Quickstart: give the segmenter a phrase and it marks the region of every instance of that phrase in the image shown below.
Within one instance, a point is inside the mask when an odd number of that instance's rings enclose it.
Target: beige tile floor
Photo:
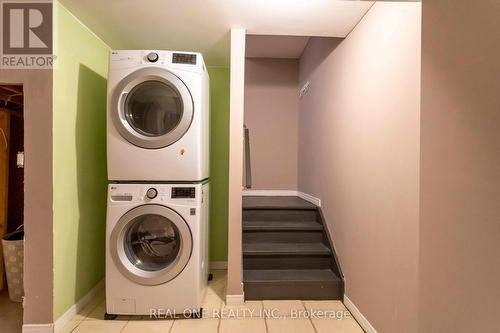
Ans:
[[[350,316],[341,319],[323,318],[311,318],[303,316],[298,317],[297,313],[316,313],[317,317],[321,317],[318,311],[329,314],[345,314],[346,309],[342,303],[337,301],[248,301],[242,306],[227,306],[224,301],[226,282],[226,272],[222,270],[213,271],[214,279],[210,282],[203,306],[205,311],[202,319],[140,320],[129,320],[130,318],[119,318],[113,321],[104,321],[103,317],[105,310],[104,292],[100,292],[70,323],[56,333],[183,333],[265,333],[285,332],[290,333],[363,333],[363,331],[354,319]]]
[[[21,303],[13,302],[9,299],[8,294],[6,290],[0,292],[0,332],[5,333],[17,333],[21,332],[22,324],[23,312]]]

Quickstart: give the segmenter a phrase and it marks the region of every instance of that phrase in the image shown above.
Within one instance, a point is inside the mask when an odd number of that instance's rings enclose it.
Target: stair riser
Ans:
[[[246,231],[323,231],[323,227],[320,223],[313,221],[295,221],[291,222],[287,221],[243,221],[243,230]]]
[[[243,234],[243,243],[258,242],[265,242],[296,243],[304,243],[321,242],[324,240],[323,231],[244,231]]]
[[[245,269],[327,269],[331,267],[331,257],[327,256],[305,256],[301,257],[293,256],[244,256],[243,261]]]
[[[342,300],[342,287],[340,282],[327,282],[323,283],[317,282],[313,283],[305,282],[301,283],[291,282],[261,283],[245,282],[244,284],[245,300],[285,300],[290,299],[313,300]]]
[[[260,220],[261,221],[317,221],[317,210],[268,210],[244,209],[243,212],[243,220],[248,221]]]

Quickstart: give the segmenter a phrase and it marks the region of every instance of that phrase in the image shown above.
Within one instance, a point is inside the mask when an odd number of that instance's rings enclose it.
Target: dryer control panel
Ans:
[[[195,198],[195,187],[173,187],[171,193],[171,198]]]
[[[195,52],[184,52],[157,50],[115,50],[110,53],[109,61],[109,66],[111,70],[123,68],[140,68],[144,66],[156,66],[163,67],[167,69],[175,69],[184,70],[201,73],[206,71],[202,54]]]
[[[188,64],[195,65],[196,63],[197,56],[196,54],[180,53],[173,53],[172,58],[172,63]]]

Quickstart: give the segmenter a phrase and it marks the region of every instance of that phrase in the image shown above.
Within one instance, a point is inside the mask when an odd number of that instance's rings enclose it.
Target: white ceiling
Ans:
[[[271,35],[247,35],[245,49],[247,58],[290,58],[295,59],[300,57],[309,40],[309,36],[293,36]]]
[[[229,31],[232,26],[246,28],[248,33],[257,34],[315,36],[344,37],[350,32],[372,5],[374,1],[307,0],[135,0],[59,0],[63,5],[113,49],[166,49],[202,52],[208,65],[217,66],[229,65]]]

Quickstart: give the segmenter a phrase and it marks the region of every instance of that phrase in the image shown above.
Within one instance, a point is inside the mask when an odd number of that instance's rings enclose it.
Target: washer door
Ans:
[[[133,72],[122,80],[115,90],[112,97],[112,116],[114,124],[121,135],[128,141],[137,146],[148,149],[156,149],[166,147],[178,141],[188,130],[192,122],[194,109],[192,97],[186,85],[175,75],[165,69],[157,68],[145,68]]]
[[[173,279],[184,269],[190,259],[192,248],[192,237],[189,227],[181,216],[167,207],[152,204],[140,206],[129,211],[122,216],[111,233],[110,246],[111,254],[115,264],[126,277],[135,282],[145,285],[158,285]]]

